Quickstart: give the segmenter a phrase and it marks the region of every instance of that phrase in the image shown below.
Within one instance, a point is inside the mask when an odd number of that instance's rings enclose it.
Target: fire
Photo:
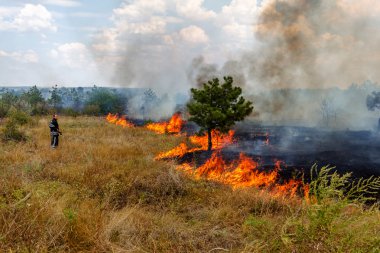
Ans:
[[[226,134],[221,133],[218,131],[214,130],[211,132],[212,140],[212,145],[213,149],[220,149],[232,143],[233,143],[233,138],[235,133],[232,129]],[[189,137],[189,138],[192,143],[196,145],[201,146],[201,150],[207,150],[208,146],[208,135],[196,136],[197,135]]]
[[[230,185],[234,188],[254,187],[259,188],[265,187],[273,192],[275,196],[287,196],[294,197],[296,194],[303,186],[302,182],[297,180],[292,179],[283,184],[277,184],[279,177],[279,172],[282,161],[277,161],[274,168],[271,172],[263,172],[259,170],[259,163],[241,153],[239,159],[228,164],[221,156],[219,151],[212,153],[211,157],[202,165],[193,171],[191,164],[186,163],[178,166],[177,169],[185,172],[188,174],[193,175],[197,180],[202,178],[222,183],[228,185]],[[306,195],[306,188],[303,188],[305,192]]]
[[[180,133],[180,132],[182,129],[184,122],[181,117],[181,113],[175,113],[168,122],[152,123],[149,124],[145,127],[148,129],[155,132],[160,134],[171,133],[171,134]]]
[[[186,144],[185,143],[181,143],[180,145],[171,150],[167,152],[163,152],[157,155],[155,159],[157,160],[164,159],[179,157],[181,157],[188,152],[188,148]]]
[[[197,147],[193,148],[189,148],[185,143],[182,143],[178,146],[173,149],[166,152],[163,152],[157,155],[155,159],[157,160],[162,159],[166,159],[180,157],[184,156],[185,154],[203,150],[204,151],[208,149],[208,136],[206,135],[198,136],[194,135],[189,137],[190,142]],[[212,138],[213,150],[218,150],[232,143],[233,143],[234,131],[230,130],[227,134],[223,134],[215,130],[212,133]]]
[[[237,167],[231,172],[227,174],[226,182],[231,185],[235,187],[252,187],[269,186],[275,183],[278,176],[278,168],[269,173],[261,172],[258,170],[259,166],[258,162],[255,161],[245,155],[241,153],[239,159]]]
[[[222,158],[219,153],[220,152],[214,152],[209,160],[207,160],[205,164],[199,167],[194,173],[197,178],[204,177],[208,179],[214,180],[217,181],[223,181],[222,177],[228,168],[228,166],[224,160]]]
[[[126,120],[126,115],[120,118],[119,117],[117,114],[114,115],[110,113],[106,116],[106,120],[110,123],[121,126],[124,128],[127,127],[133,127],[134,125]]]

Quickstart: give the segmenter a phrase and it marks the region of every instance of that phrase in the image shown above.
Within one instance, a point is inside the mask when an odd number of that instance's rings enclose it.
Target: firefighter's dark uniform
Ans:
[[[51,122],[50,123],[51,138],[51,147],[54,148],[58,146],[59,138],[59,125],[57,119],[53,118]]]

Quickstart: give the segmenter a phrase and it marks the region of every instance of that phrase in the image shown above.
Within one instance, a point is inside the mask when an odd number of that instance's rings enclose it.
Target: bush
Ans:
[[[98,105],[86,105],[83,110],[83,114],[89,115],[96,116],[100,114],[100,109]]]
[[[26,136],[21,132],[18,129],[17,124],[16,122],[12,120],[8,120],[2,132],[2,139],[5,141],[24,141],[26,140]]]
[[[26,137],[22,132],[18,130],[18,126],[21,126],[32,122],[31,117],[23,111],[15,109],[13,106],[8,112],[7,114],[7,118],[8,118],[4,128],[2,132],[2,139],[5,141],[25,141]]]
[[[1,104],[0,105],[0,118],[4,118],[7,114],[8,110],[8,108]]]
[[[86,108],[97,108],[98,112],[104,115],[108,113],[124,113],[126,108],[127,98],[123,97],[122,95],[118,94],[115,92],[102,88],[96,88],[92,90],[92,91],[89,95],[88,101],[86,103],[85,110],[84,110],[86,113]],[[94,115],[93,113],[90,115]]]
[[[30,122],[31,118],[29,115],[24,112],[20,110],[14,109],[16,108],[12,108],[8,111],[7,115],[10,121],[12,121],[16,124],[20,125],[24,125]]]
[[[343,175],[339,175],[336,171],[332,172],[335,167],[324,166],[319,171],[315,164],[311,169],[312,180],[310,184],[310,193],[311,201],[317,204],[329,203],[333,200],[345,203],[349,203],[364,204],[368,201],[376,200],[376,196],[380,189],[380,177],[371,177],[367,179],[362,178],[356,181],[351,179],[352,173],[347,173]]]
[[[318,248],[320,252],[377,252],[378,237],[372,237],[370,233],[378,228],[378,223],[377,219],[371,218],[376,208],[376,204],[371,208],[367,203],[374,200],[380,188],[380,177],[376,178],[372,177],[368,179],[351,180],[351,173],[340,175],[336,172],[331,171],[335,168],[326,166],[318,170],[315,165],[311,168],[312,176],[312,180],[310,184],[310,197],[309,204],[289,217],[282,228],[281,239],[283,243],[295,252],[300,252],[311,251]]]
[[[61,110],[61,114],[68,116],[75,117],[79,116],[79,112],[75,110],[72,108],[65,108]]]

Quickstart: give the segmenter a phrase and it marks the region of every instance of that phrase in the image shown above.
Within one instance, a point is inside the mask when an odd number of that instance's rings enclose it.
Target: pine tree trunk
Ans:
[[[208,129],[208,151],[211,151],[212,149],[212,138],[211,131],[212,133],[211,129]]]

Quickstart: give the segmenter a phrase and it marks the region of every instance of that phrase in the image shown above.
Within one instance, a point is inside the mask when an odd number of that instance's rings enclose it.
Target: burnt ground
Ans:
[[[264,127],[251,125],[250,127],[238,127],[236,134],[237,142],[234,146],[227,149],[231,152],[244,152],[250,156],[260,158],[264,166],[273,164],[273,161],[277,159],[284,161],[287,166],[299,170],[303,170],[308,173],[312,165],[316,163],[320,166],[329,165],[335,166],[339,172],[352,172],[354,177],[369,177],[373,175],[380,176],[380,134],[368,131],[330,131],[313,128],[268,126]],[[265,143],[269,137],[269,144]]]
[[[316,163],[319,167],[327,165],[335,166],[337,171],[340,173],[352,172],[354,178],[376,176],[380,176],[380,134],[375,132],[367,131],[352,131],[348,130],[340,131],[333,131],[314,128],[281,126],[264,126],[251,123],[246,123],[237,125],[235,136],[236,142],[232,145],[223,149],[222,155],[225,160],[230,161],[238,158],[240,153],[243,152],[247,155],[260,163],[263,170],[271,170],[278,159],[285,163],[281,172],[283,178],[290,178],[304,173],[307,182],[310,177],[310,169],[312,165]],[[189,161],[195,162],[198,166],[211,156],[209,152],[198,152],[195,154],[188,154],[180,160],[180,162]],[[185,127],[185,131],[191,133],[195,131],[195,127],[190,124]]]

